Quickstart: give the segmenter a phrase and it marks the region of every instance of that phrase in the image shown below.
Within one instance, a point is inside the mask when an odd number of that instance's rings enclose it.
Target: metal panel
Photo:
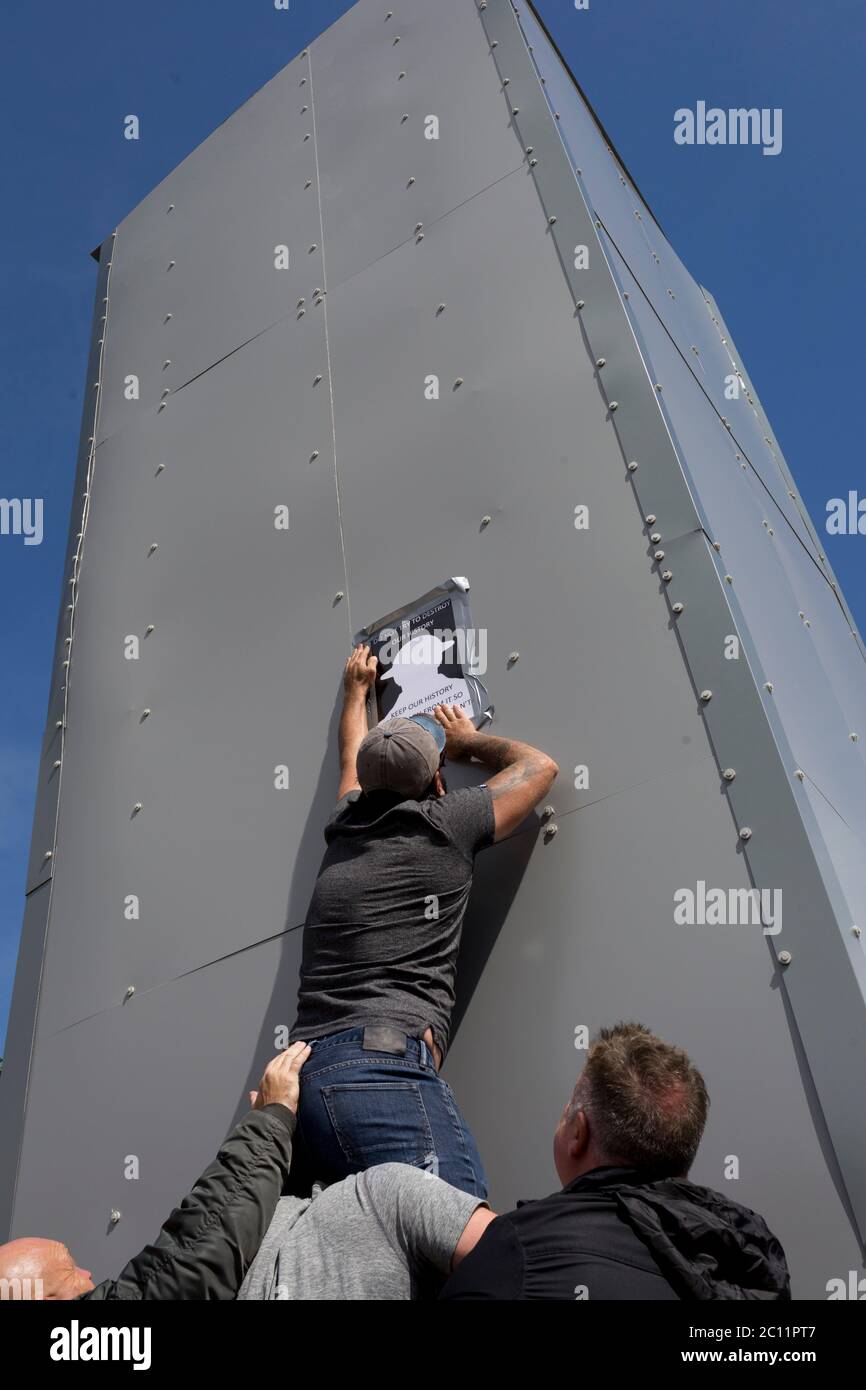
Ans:
[[[99,447],[81,581],[65,767],[68,788],[60,815],[54,941],[44,985],[45,1013],[57,1029],[119,1001],[129,986],[142,989],[303,921],[318,862],[321,825],[335,793],[322,769],[332,773],[336,690],[327,701],[316,696],[310,672],[339,669],[350,630],[345,605],[333,601],[344,583],[335,491],[328,382],[313,387],[316,366],[326,367],[322,325],[312,316],[282,323],[179,392],[163,417],[131,426]],[[289,506],[290,530],[275,530],[274,507]],[[275,788],[275,767],[288,766],[289,788]],[[124,915],[128,896],[140,898],[138,919]],[[126,660],[128,637],[138,638],[140,659]]]
[[[144,416],[157,414],[165,390],[174,391],[280,318],[295,314],[301,297],[311,303],[314,288],[324,288],[319,211],[315,185],[316,165],[310,113],[301,112],[304,101],[298,82],[307,69],[307,60],[296,59],[222,125],[119,225],[113,257],[111,299],[99,442]],[[127,400],[124,385],[132,373],[140,379],[140,398]],[[289,268],[275,268],[276,247],[288,246]]]
[[[708,316],[705,295],[676,255],[582,101],[577,100],[573,79],[560,60],[529,5],[520,7],[520,26],[532,51],[534,63],[543,82],[545,95],[592,217],[599,221],[605,253],[614,265],[621,260],[637,284],[630,286],[632,297],[644,298],[694,378],[695,389],[711,402],[719,418],[729,421],[735,441],[774,499],[777,508],[809,548],[818,553],[811,533],[789,495],[789,483],[779,470],[776,443],[768,439],[749,384],[735,400],[726,397],[726,386],[736,369],[730,350]]]
[[[436,0],[435,5],[405,4],[386,19],[387,10],[368,3],[356,4],[313,45],[310,57],[329,289],[334,287],[406,241],[413,240],[419,222],[427,235],[432,224],[520,165],[522,158],[510,131],[506,107],[496,99],[499,81],[472,4],[462,0]],[[439,124],[433,135],[432,118]]]
[[[130,1256],[154,1238],[160,1225],[214,1155],[225,1134],[247,1108],[247,1097],[273,1053],[276,1030],[291,1024],[301,933],[295,932],[132,999],[128,1005],[110,1008],[77,1026],[45,1037],[37,1052],[12,1235],[60,1236],[96,1280],[118,1274]],[[138,1159],[139,1178],[126,1178],[131,1156]],[[122,1214],[116,1226],[108,1220],[113,1208]],[[62,1136],[62,1163],[58,1156],[58,1136]]]
[[[27,897],[19,947],[14,989],[9,1016],[2,1076],[2,1124],[0,1128],[0,1244],[8,1239],[11,1226],[25,1117],[31,1053],[35,1032],[42,965],[45,949],[51,884],[47,881]]]
[[[354,617],[361,624],[426,590],[438,574],[466,574],[472,583],[473,618],[487,633],[489,686],[499,723],[544,746],[565,770],[553,798],[559,813],[707,753],[681,663],[615,435],[530,181],[523,170],[489,189],[432,228],[422,247],[405,245],[335,290],[328,299],[342,511]],[[440,400],[425,399],[425,382],[433,372],[440,377]],[[576,789],[573,768],[588,765],[589,785]],[[588,508],[588,529],[576,530],[575,509]],[[368,537],[386,537],[388,565]],[[525,246],[536,246],[531,274],[525,273]],[[641,720],[634,719],[636,686],[642,693]]]

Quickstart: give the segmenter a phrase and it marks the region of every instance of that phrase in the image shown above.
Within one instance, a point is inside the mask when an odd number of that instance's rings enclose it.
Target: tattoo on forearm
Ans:
[[[544,766],[539,756],[523,758],[504,768],[490,785],[491,796],[494,800],[498,797],[527,785],[543,770]]]

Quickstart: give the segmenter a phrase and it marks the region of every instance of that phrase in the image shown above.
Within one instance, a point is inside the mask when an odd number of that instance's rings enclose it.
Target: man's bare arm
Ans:
[[[458,706],[439,706],[435,714],[446,729],[446,755],[454,759],[471,757],[497,771],[487,784],[493,799],[495,822],[495,840],[500,840],[517,828],[549,791],[559,770],[554,760],[537,748],[522,742],[476,731],[470,719]]]
[[[344,699],[339,728],[340,778],[338,796],[338,801],[350,791],[360,789],[357,777],[357,755],[361,742],[368,732],[366,705],[369,690],[376,678],[377,658],[370,656],[370,647],[362,646],[355,649],[346,664],[344,671]]]

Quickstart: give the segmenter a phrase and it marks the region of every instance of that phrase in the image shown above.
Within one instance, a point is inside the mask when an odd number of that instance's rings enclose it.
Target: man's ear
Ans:
[[[433,781],[436,797],[443,797],[446,793],[446,788],[440,770],[437,769]]]
[[[582,1109],[578,1109],[574,1114],[569,1122],[568,1145],[569,1156],[574,1159],[582,1159],[588,1149],[590,1141],[590,1127],[586,1112]]]

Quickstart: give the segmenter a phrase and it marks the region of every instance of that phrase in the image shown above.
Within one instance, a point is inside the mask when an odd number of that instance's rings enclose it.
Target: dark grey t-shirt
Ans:
[[[471,887],[475,852],[493,842],[495,826],[492,798],[486,784],[419,801],[378,793],[367,796],[355,790],[341,800],[325,829],[327,847],[305,923],[297,1021],[290,1036],[306,1040],[375,1022],[392,1024],[413,1036],[420,1036],[429,1025],[443,1056],[447,1048],[461,928]]]

